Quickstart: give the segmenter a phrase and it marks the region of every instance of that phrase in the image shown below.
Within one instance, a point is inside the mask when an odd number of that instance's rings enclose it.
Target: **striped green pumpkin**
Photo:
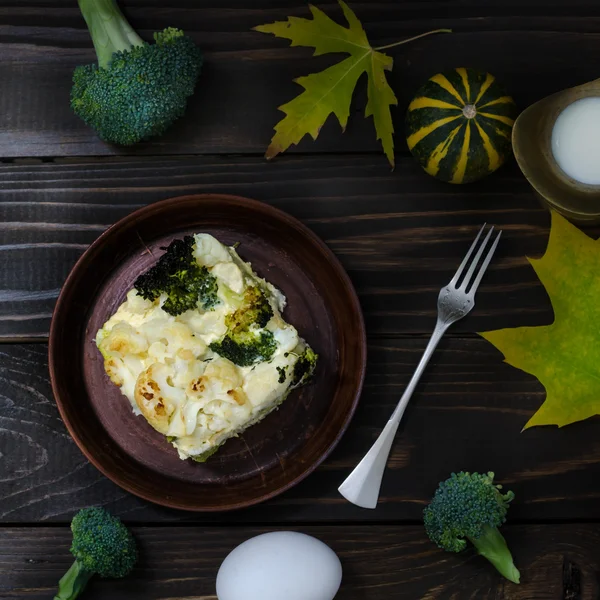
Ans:
[[[482,178],[498,169],[511,154],[511,132],[516,114],[516,108],[513,100],[496,81],[493,75],[466,68],[457,68],[450,71],[435,75],[422,87],[409,105],[406,120],[406,132],[408,147],[418,161],[429,174],[444,181],[457,184],[468,183]]]

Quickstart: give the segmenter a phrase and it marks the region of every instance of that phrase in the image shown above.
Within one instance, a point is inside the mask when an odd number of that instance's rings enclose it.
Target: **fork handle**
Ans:
[[[449,326],[449,323],[438,320],[434,330],[422,357],[415,371],[394,412],[376,441],[369,451],[338,489],[341,495],[354,504],[364,508],[376,508],[383,476],[388,458],[399,424],[413,392],[423,373],[435,349]]]
[[[399,424],[410,399],[431,357],[450,324],[446,322],[442,321],[438,318],[436,325],[426,348],[416,369],[395,410],[389,421],[394,421]]]

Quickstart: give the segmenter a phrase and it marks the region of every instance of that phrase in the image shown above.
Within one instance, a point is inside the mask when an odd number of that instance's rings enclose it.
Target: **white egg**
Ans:
[[[333,600],[339,589],[342,578],[342,568],[339,558],[327,545],[313,537],[295,532],[271,532],[250,539],[236,547],[226,558],[219,569],[216,585],[218,600]]]

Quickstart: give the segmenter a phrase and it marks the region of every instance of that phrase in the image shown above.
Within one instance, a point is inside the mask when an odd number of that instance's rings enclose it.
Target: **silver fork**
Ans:
[[[458,283],[487,225],[484,224],[449,284],[441,289],[438,298],[438,313],[436,326],[416,370],[394,412],[380,435],[370,450],[338,489],[342,496],[351,502],[361,507],[374,509],[377,503],[383,475],[391,447],[401,419],[416,386],[437,345],[450,325],[466,316],[474,307],[474,298],[476,291],[497,247],[502,231],[498,233],[476,274],[477,266],[491,238],[494,227],[491,227],[479,248],[464,278]]]

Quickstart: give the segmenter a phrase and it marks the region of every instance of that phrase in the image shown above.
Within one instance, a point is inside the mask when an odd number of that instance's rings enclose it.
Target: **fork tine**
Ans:
[[[481,235],[486,227],[487,223],[485,223],[479,231],[476,237],[464,258],[462,262],[458,268],[454,276],[448,285],[455,285],[462,273],[462,272],[467,264],[472,253],[476,247]]]
[[[494,230],[494,226],[492,226],[481,244],[476,255],[472,262],[461,284],[459,289],[466,290],[471,280],[477,266],[485,249]]]
[[[469,292],[469,295],[474,295],[477,290],[482,278],[486,271],[490,263],[500,239],[503,231],[499,231],[481,267]]]

